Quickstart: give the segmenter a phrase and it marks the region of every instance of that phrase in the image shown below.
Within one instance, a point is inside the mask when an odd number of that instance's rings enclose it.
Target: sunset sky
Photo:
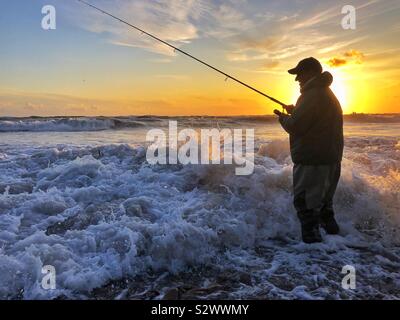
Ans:
[[[270,114],[276,105],[262,97],[186,57],[179,54],[132,29],[73,0],[1,0],[0,8],[0,116],[61,115],[223,115]],[[318,58],[335,77],[333,88],[341,101],[344,112],[392,113],[400,111],[400,0],[349,1],[281,0],[87,0],[185,50],[286,103],[294,103],[298,94],[298,85],[286,70],[296,65],[300,59],[310,56]],[[357,7],[357,29],[345,31],[341,25],[342,17],[341,9],[346,3]],[[57,11],[57,29],[46,31],[41,28],[42,7],[48,4],[54,5]]]

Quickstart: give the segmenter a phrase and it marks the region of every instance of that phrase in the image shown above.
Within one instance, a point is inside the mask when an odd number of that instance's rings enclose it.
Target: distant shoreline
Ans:
[[[35,115],[27,116],[0,116],[0,121],[5,120],[22,119],[52,119],[73,118],[71,119],[80,118],[120,118],[133,118],[131,117],[140,118],[159,118],[163,119],[184,118],[243,118],[275,118],[276,116],[272,114],[256,115],[195,115],[152,115],[112,115],[108,116],[104,115],[59,115],[39,116]],[[387,117],[394,116],[399,116],[400,118],[400,113],[351,113],[347,114],[343,114],[344,118],[362,117],[381,116]]]

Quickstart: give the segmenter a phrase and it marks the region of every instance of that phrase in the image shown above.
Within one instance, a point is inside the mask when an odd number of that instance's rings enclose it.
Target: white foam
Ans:
[[[310,246],[300,243],[299,225],[292,204],[291,187],[292,183],[291,170],[287,140],[264,141],[256,156],[255,171],[252,176],[236,176],[232,165],[149,166],[144,159],[144,148],[125,145],[105,145],[100,147],[54,146],[29,149],[30,154],[15,156],[12,162],[0,162],[1,182],[11,187],[0,195],[0,297],[54,298],[62,294],[68,297],[86,297],[89,291],[115,279],[144,274],[148,271],[178,273],[197,266],[219,265],[221,269],[252,270],[257,282],[253,288],[230,293],[232,297],[248,297],[268,290],[271,296],[289,298],[326,298],[332,295],[340,298],[338,284],[327,275],[323,264],[339,265],[346,263],[360,264],[365,272],[373,272],[376,261],[362,260],[352,246],[359,247],[372,241],[380,245],[376,250],[381,255],[399,243],[399,159],[396,143],[383,154],[364,152],[372,165],[366,167],[351,148],[346,148],[346,158],[343,163],[343,173],[336,198],[338,217],[342,227],[342,237],[324,235],[324,243]],[[54,265],[57,271],[57,290],[47,292],[41,288],[41,267],[46,264]],[[280,269],[293,282],[286,291],[269,281]],[[22,182],[33,184],[33,191],[11,193],[12,186]],[[271,248],[273,255],[267,262],[254,252],[257,247]],[[395,162],[390,170],[377,164],[384,159]],[[368,293],[368,284],[364,284],[357,293]],[[380,275],[389,275],[382,265]],[[313,287],[316,283],[323,286],[317,290]]]

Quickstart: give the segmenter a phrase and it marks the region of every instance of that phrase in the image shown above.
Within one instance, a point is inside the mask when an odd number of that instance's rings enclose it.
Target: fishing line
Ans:
[[[171,48],[176,52],[179,52],[191,58],[204,65],[225,76],[225,80],[230,79],[248,88],[278,104],[282,106],[282,107],[286,107],[287,105],[276,99],[247,84],[236,78],[224,72],[219,69],[196,57],[180,49],[165,41],[150,33],[149,33],[142,29],[116,16],[85,1],[81,0],[76,0],[106,15],[111,17],[116,20],[130,27],[135,29],[143,34],[147,35],[153,39],[158,41]]]

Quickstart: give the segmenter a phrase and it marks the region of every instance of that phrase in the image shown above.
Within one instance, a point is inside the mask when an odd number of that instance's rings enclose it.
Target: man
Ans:
[[[343,150],[343,116],[340,104],[330,88],[334,77],[328,72],[323,72],[321,64],[314,58],[310,57],[299,62],[295,68],[288,70],[290,74],[296,75],[295,80],[299,82],[301,95],[294,106],[286,106],[287,114],[283,114],[276,110],[275,113],[279,115],[279,120],[282,126],[290,134],[290,143],[291,155],[294,165],[293,171],[294,203],[301,225],[303,241],[307,243],[321,242],[320,225],[329,234],[339,234],[339,227],[334,217],[333,204],[333,197],[339,180]]]

